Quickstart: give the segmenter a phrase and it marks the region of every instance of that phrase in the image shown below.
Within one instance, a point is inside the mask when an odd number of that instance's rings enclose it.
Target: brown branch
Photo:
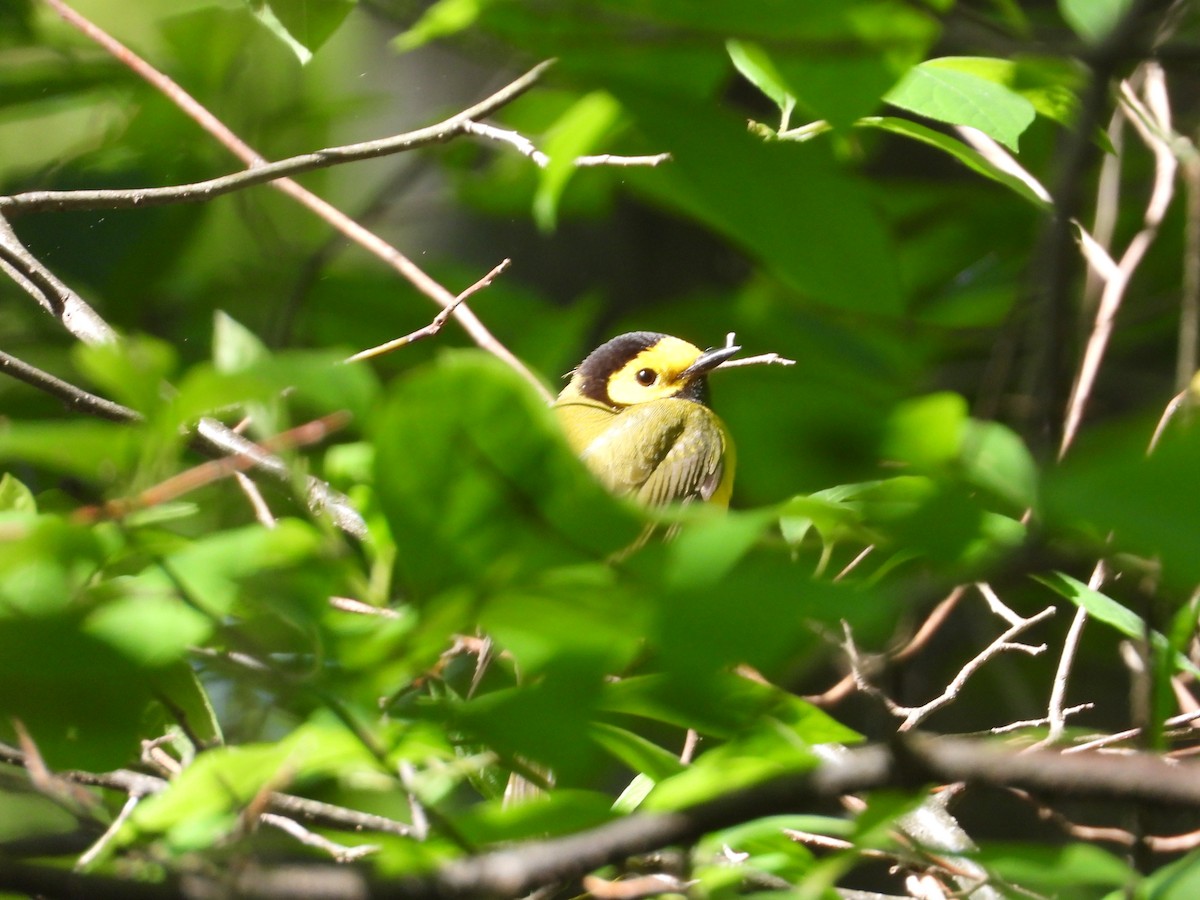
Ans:
[[[805,771],[780,776],[676,812],[637,813],[570,836],[531,842],[456,860],[431,873],[385,878],[335,864],[246,867],[218,882],[203,876],[178,877],[153,884],[65,872],[56,868],[22,865],[0,860],[0,889],[60,897],[117,898],[194,898],[231,895],[262,900],[348,900],[352,898],[404,898],[408,900],[523,896],[541,885],[579,878],[605,865],[669,845],[692,842],[706,833],[760,817],[803,809],[816,800],[887,787],[913,790],[929,783],[955,783],[1015,788],[1057,796],[1143,803],[1200,809],[1200,782],[1191,765],[1170,763],[1150,754],[1065,756],[1052,752],[1017,753],[990,742],[910,735],[893,747],[871,745],[845,751]]]
[[[267,161],[168,76],[156,69],[116,39],[61,0],[45,0],[57,13],[162,93],[251,169],[266,165]],[[392,267],[417,289],[443,308],[453,305],[455,296],[400,251],[329,203],[304,188],[292,179],[284,177],[273,180],[270,184],[299,202],[347,237]],[[549,401],[553,396],[538,377],[502,344],[466,306],[460,305],[452,314],[477,345],[499,358],[525,378]]]
[[[488,273],[458,295],[452,304],[442,309],[429,324],[406,335],[354,354],[347,358],[345,362],[358,362],[394,351],[417,341],[434,336],[439,333],[450,316],[468,298],[480,290],[489,286],[496,277],[504,272],[511,264],[511,259],[506,258]]]
[[[73,408],[96,417],[123,423],[136,423],[143,419],[137,411],[92,394],[8,354],[0,352],[0,373],[8,374],[32,386],[64,401]],[[267,475],[288,485],[294,484],[295,479],[292,471],[283,460],[237,434],[220,422],[206,418],[198,423],[191,443],[193,448],[209,456],[224,457],[232,456],[248,459],[246,469]],[[306,500],[311,510],[327,512],[335,524],[344,531],[360,539],[368,535],[365,521],[345,496],[314,476],[309,476],[305,482]]]
[[[552,61],[544,61],[480,102],[440,122],[391,137],[322,149],[272,162],[250,163],[252,168],[197,182],[163,187],[95,190],[33,191],[0,198],[0,211],[14,214],[43,211],[146,208],[181,203],[205,202],[219,196],[286,177],[332,166],[397,154],[448,141],[471,131],[474,119],[494,112],[525,92],[540,79]],[[154,79],[147,79],[162,91],[165,87]],[[131,56],[121,60],[133,66]],[[143,70],[134,69],[145,78]]]
[[[407,837],[412,833],[408,824],[382,816],[358,811],[311,799],[278,792],[270,792],[267,796],[267,811],[309,821],[322,826],[342,830],[369,831]],[[165,791],[171,785],[167,779],[126,769],[104,773],[92,773],[76,771],[54,772],[55,777],[78,785],[118,791],[136,799]],[[4,744],[0,744],[0,763],[26,768],[31,764],[25,754]]]
[[[112,343],[118,338],[115,331],[73,290],[60,280],[25,248],[4,216],[0,213],[0,269],[37,301],[42,308],[57,319],[74,336],[85,343],[92,344]]]
[[[275,451],[303,446],[318,442],[347,424],[350,418],[348,413],[341,411],[301,425],[254,444],[247,441],[256,453],[241,452],[209,461],[176,474],[132,497],[109,501],[101,506],[90,506],[77,509],[73,517],[76,521],[93,522],[105,517],[121,518],[135,511],[163,504],[221,479],[254,467],[263,456]]]
[[[59,398],[69,407],[96,417],[116,422],[129,423],[142,421],[141,415],[132,409],[90,393],[0,350],[0,372],[11,376],[37,389]]]

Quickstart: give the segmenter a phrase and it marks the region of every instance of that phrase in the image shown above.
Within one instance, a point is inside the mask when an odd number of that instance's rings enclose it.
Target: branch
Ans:
[[[0,889],[57,897],[120,898],[160,900],[234,895],[259,900],[393,900],[453,900],[463,898],[524,896],[539,886],[579,878],[600,867],[672,844],[687,844],[712,831],[769,815],[790,813],[810,806],[814,801],[881,788],[917,789],[929,783],[954,783],[1013,788],[1063,797],[1106,800],[1200,809],[1200,782],[1192,765],[1169,763],[1152,754],[1066,756],[1048,751],[1021,753],[999,747],[994,742],[910,734],[894,746],[870,745],[838,753],[807,770],[779,776],[676,812],[637,813],[567,837],[530,842],[453,861],[432,873],[383,878],[337,864],[293,865],[241,869],[220,882],[195,874],[152,883],[66,872],[58,868],[24,865],[0,859]]]
[[[69,332],[84,343],[93,344],[111,343],[117,339],[116,333],[78,294],[60,280],[34,257],[20,241],[5,217],[0,212],[0,268],[41,305],[43,309],[59,320]]]
[[[358,811],[311,799],[278,792],[270,792],[267,799],[267,811],[300,819],[304,819],[326,827],[355,831],[370,831],[408,837],[412,830],[408,824],[382,816]],[[170,786],[170,782],[163,778],[125,769],[104,773],[93,773],[74,771],[55,772],[55,777],[80,785],[120,791],[132,798],[139,798],[162,792]],[[29,764],[25,754],[4,744],[0,744],[0,762],[24,768]]]
[[[392,155],[447,141],[464,134],[473,133],[474,119],[494,112],[530,89],[554,62],[544,61],[484,100],[438,123],[386,138],[322,149],[272,162],[260,162],[251,168],[198,182],[155,188],[53,191],[32,191],[0,198],[0,212],[21,213],[45,211],[146,208],[173,204],[203,202],[222,195],[286,177],[337,165]]]
[[[468,122],[464,127],[465,131],[470,134],[510,145],[540,168],[544,168],[550,164],[550,157],[535,146],[528,138],[516,131],[506,129],[480,122]],[[641,166],[654,167],[671,160],[671,154],[667,153],[639,156],[624,156],[605,154],[576,157],[572,162],[576,167],[590,167],[605,166],[628,167]]]
[[[345,362],[358,362],[394,351],[417,341],[434,336],[440,332],[448,319],[463,302],[478,291],[489,286],[495,278],[506,270],[511,264],[511,259],[506,258],[488,273],[457,296],[452,304],[442,309],[429,324],[406,335],[354,354],[347,358]]]
[[[292,471],[282,459],[234,432],[216,420],[205,418],[198,423],[191,444],[193,448],[207,455],[220,458],[234,457],[240,460],[235,466],[265,474],[288,485],[296,483]],[[0,371],[62,400],[75,409],[96,417],[123,423],[135,423],[143,420],[137,411],[92,394],[10,355],[0,351]],[[367,527],[361,515],[345,496],[314,476],[308,476],[305,484],[307,504],[312,511],[326,511],[336,526],[356,538],[363,539],[367,536]]]

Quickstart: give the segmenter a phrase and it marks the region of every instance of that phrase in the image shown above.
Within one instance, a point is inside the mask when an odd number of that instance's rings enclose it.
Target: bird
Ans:
[[[707,374],[741,350],[737,345],[704,350],[682,339],[657,332],[639,331],[618,335],[595,349],[569,374],[571,378],[552,405],[572,449],[603,485],[616,495],[629,496],[647,507],[698,501],[724,507],[730,504],[735,466],[735,449],[727,427],[710,407]]]

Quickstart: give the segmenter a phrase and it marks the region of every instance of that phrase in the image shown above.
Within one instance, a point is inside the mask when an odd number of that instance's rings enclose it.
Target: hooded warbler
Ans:
[[[631,496],[649,506],[697,500],[727,507],[732,490],[735,463],[734,448],[726,426],[710,408],[706,375],[741,349],[736,345],[703,351],[683,339],[659,333],[641,331],[616,336],[590,353],[571,374],[571,380],[552,404],[571,446],[597,478],[615,494]]]

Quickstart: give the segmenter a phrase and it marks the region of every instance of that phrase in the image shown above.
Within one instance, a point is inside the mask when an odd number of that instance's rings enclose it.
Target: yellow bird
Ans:
[[[725,425],[710,408],[706,375],[741,349],[736,345],[703,351],[680,338],[653,332],[631,332],[612,339],[591,352],[571,374],[571,379],[553,405],[572,448],[600,481],[616,494],[633,496],[641,503],[652,506],[698,500],[727,507],[732,490],[735,464],[734,446]]]

